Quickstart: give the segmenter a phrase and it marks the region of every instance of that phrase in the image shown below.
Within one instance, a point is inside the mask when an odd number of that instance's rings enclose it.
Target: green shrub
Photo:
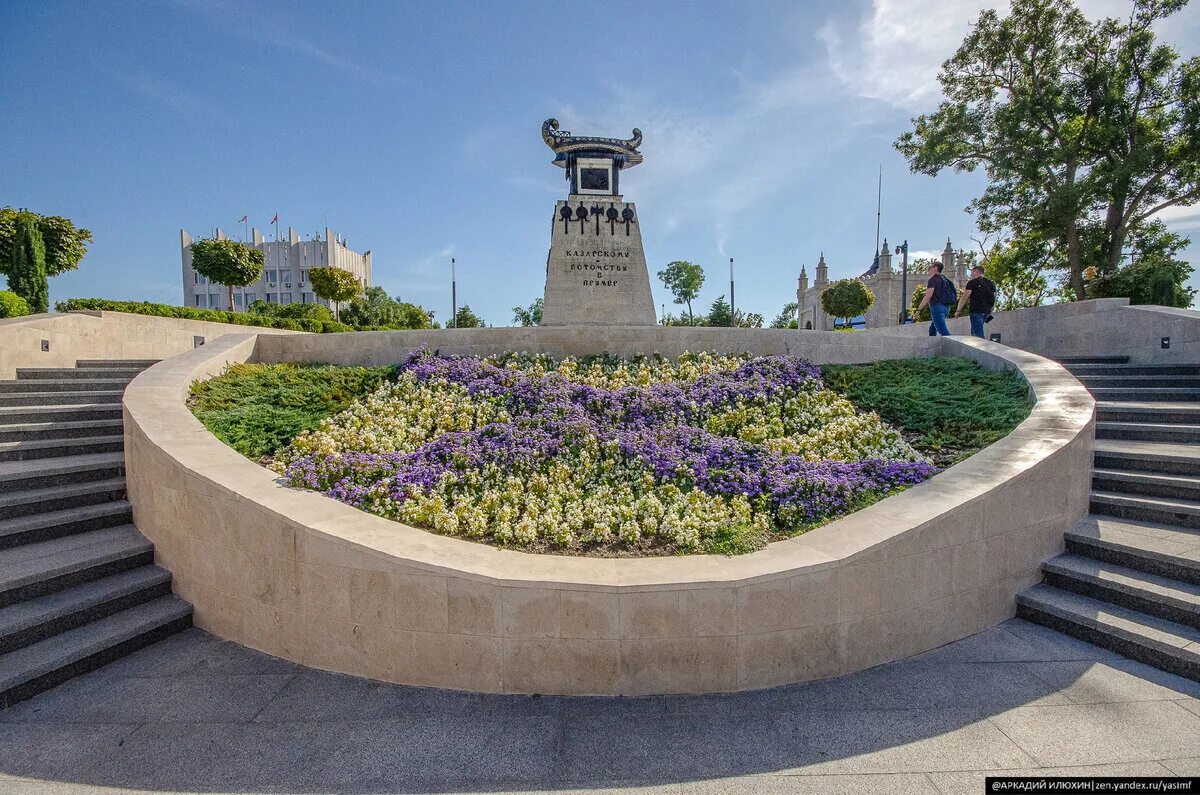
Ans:
[[[13,318],[28,315],[32,313],[30,306],[22,297],[10,291],[0,291],[0,318]]]
[[[395,367],[340,367],[324,365],[265,364],[234,364],[221,376],[192,385],[189,405],[197,418],[217,437],[244,455],[257,459],[270,455],[287,444],[299,433],[316,427],[322,419],[340,411],[377,388],[381,383],[394,377]]]
[[[56,303],[56,310],[60,312],[81,311],[110,311],[249,326],[318,333],[329,333],[355,331],[355,327],[336,322],[326,308],[320,305],[308,304],[302,306],[318,306],[324,313],[310,311],[311,317],[282,317],[266,314],[234,312],[142,302],[120,301],[105,299],[70,299]]]
[[[1026,381],[1015,371],[989,371],[965,358],[924,358],[875,362],[861,365],[824,365],[822,372],[828,387],[843,394],[861,408],[875,411],[886,421],[900,429],[910,443],[940,466],[948,466],[1004,437],[1029,415],[1033,404]]]

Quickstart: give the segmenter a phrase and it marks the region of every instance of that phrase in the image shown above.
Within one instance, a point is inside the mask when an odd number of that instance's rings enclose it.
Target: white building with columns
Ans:
[[[924,270],[915,270],[910,259],[907,283],[908,299],[904,295],[904,280],[900,262],[893,262],[893,255],[885,239],[871,267],[857,278],[865,284],[875,297],[875,302],[866,314],[866,328],[877,328],[899,325],[901,312],[916,288],[924,286],[927,276]],[[834,318],[826,314],[821,306],[821,293],[829,286],[828,267],[822,254],[815,268],[815,278],[810,288],[807,271],[803,265],[798,279],[797,300],[797,321],[800,329],[834,330]],[[961,249],[955,253],[948,238],[941,256],[944,274],[953,281],[960,293],[969,278],[965,254]]]
[[[372,285],[372,254],[369,250],[361,255],[349,248],[345,239],[326,227],[323,240],[319,237],[301,240],[296,230],[289,226],[286,240],[267,241],[257,227],[251,230],[251,245],[264,253],[264,267],[262,277],[250,286],[234,288],[234,311],[243,311],[257,299],[285,305],[295,303],[318,303],[328,306],[328,302],[316,297],[308,278],[308,270],[315,267],[334,266],[350,272],[356,276],[364,290]],[[228,288],[210,281],[191,268],[191,245],[194,239],[187,231],[181,229],[181,245],[183,292],[186,306],[228,310]],[[213,233],[216,239],[228,238],[220,228]]]

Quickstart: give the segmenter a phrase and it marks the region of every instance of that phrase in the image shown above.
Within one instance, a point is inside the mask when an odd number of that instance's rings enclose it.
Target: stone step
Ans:
[[[126,499],[126,482],[123,476],[94,481],[42,487],[19,491],[0,493],[0,516],[11,518],[33,515],[89,505],[93,505]]]
[[[94,420],[122,419],[122,406],[118,403],[80,404],[56,406],[0,406],[0,428],[7,425],[46,422],[72,422]]]
[[[1165,498],[1181,498],[1189,500],[1200,500],[1200,477],[1191,477],[1179,475],[1163,475],[1146,472],[1095,469],[1093,473],[1092,488],[1097,491]]]
[[[1200,376],[1184,375],[1076,375],[1077,379],[1089,389],[1114,388],[1135,388],[1139,389],[1158,388],[1177,388],[1200,389]]]
[[[1045,582],[1053,586],[1152,615],[1195,628],[1200,628],[1200,585],[1160,576],[1070,553],[1065,553],[1045,562],[1042,567]]]
[[[1200,532],[1191,529],[1149,522],[1131,521],[1101,516],[1087,516],[1065,533],[1066,550],[1070,552],[1114,564],[1195,584],[1200,584]]]
[[[1194,445],[1128,440],[1097,439],[1094,444],[1093,462],[1096,468],[1129,471],[1140,471],[1161,474],[1178,474],[1188,476],[1200,475],[1200,448]]]
[[[99,404],[115,404],[120,405],[124,392],[123,388],[114,390],[86,391],[71,392],[63,391],[0,393],[0,407],[32,406],[36,407],[55,406],[76,406]]]
[[[1044,625],[1139,661],[1194,680],[1200,680],[1200,630],[1042,583],[1035,586],[1017,596],[1017,616]]]
[[[85,420],[18,423],[0,424],[0,442],[26,441],[75,438],[101,435],[107,432],[122,433],[123,422],[120,416],[110,418]]]
[[[7,549],[0,549],[0,608],[6,607],[128,570],[153,563],[153,546],[132,524],[125,524]]]
[[[37,488],[88,482],[124,476],[124,452],[117,452],[24,461],[0,462],[0,495]]]
[[[70,368],[16,368],[16,380],[91,380],[104,379],[127,382],[132,380],[143,370],[138,368],[117,368],[88,368],[84,369]]]
[[[1081,376],[1128,375],[1185,375],[1200,376],[1200,363],[1187,364],[1072,364],[1067,366],[1068,370],[1077,377]]]
[[[1098,421],[1095,428],[1096,438],[1173,442],[1186,444],[1200,442],[1200,425],[1167,423]]]
[[[1057,357],[1055,360],[1064,365],[1089,364],[1124,364],[1129,362],[1130,357],[1123,355],[1090,355],[1086,356],[1071,356]]]
[[[0,461],[18,461],[109,452],[117,452],[123,450],[124,438],[120,433],[101,436],[94,436],[66,439],[43,439],[27,441],[0,442]]]
[[[42,379],[10,380],[0,381],[0,394],[24,393],[35,392],[88,392],[117,390],[122,391],[128,385],[128,380],[108,378],[84,379],[70,378],[72,379]]]
[[[1162,401],[1177,402],[1187,402],[1200,401],[1200,389],[1175,387],[1165,388],[1130,387],[1098,387],[1085,384],[1089,391],[1097,401],[1127,401],[1150,402]]]
[[[7,654],[0,656],[0,709],[36,694],[191,626],[191,606],[174,596],[163,596]]]
[[[1163,401],[1153,402],[1130,401],[1126,402],[1112,402],[1098,401],[1096,407],[1097,421],[1130,422],[1146,422],[1164,424],[1172,423],[1187,424],[1200,424],[1200,403]]]
[[[147,565],[79,585],[0,609],[0,654],[7,653],[131,607],[170,594],[171,588],[171,573],[154,565]]]
[[[1153,497],[1093,491],[1090,496],[1090,509],[1092,513],[1140,521],[1154,522],[1183,527],[1200,528],[1200,502],[1175,498]]]
[[[76,369],[106,368],[133,369],[145,370],[162,360],[154,359],[104,360],[84,360],[76,360]]]
[[[0,520],[0,550],[41,542],[98,529],[121,525],[131,521],[131,506],[127,500],[115,500],[105,503],[69,508],[43,513]]]

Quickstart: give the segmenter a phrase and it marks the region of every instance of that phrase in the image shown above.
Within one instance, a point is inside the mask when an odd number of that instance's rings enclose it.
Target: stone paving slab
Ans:
[[[976,793],[987,773],[1075,775],[1194,775],[1200,766],[1200,686],[1034,625],[1015,620],[915,658],[832,680],[730,695],[627,698],[492,696],[400,686],[308,669],[191,630],[0,713],[0,792],[51,795],[81,792],[383,792],[630,793],[686,795],[725,793]]]

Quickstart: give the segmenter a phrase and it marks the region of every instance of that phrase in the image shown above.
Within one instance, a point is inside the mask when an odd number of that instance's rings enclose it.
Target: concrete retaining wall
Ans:
[[[1063,532],[1087,511],[1094,402],[1059,365],[1036,356],[973,339],[899,340],[876,334],[811,335],[763,330],[638,330],[645,340],[619,329],[489,330],[282,337],[232,335],[147,370],[130,385],[124,400],[129,494],[136,524],[155,543],[158,562],[172,571],[177,592],[194,604],[196,624],[222,637],[311,666],[400,683],[490,692],[584,694],[632,694],[727,691],[758,688],[842,674],[921,652],[983,630],[1014,615],[1014,595],[1040,579],[1038,564],[1061,549]],[[376,517],[312,492],[285,489],[273,474],[218,442],[191,415],[183,404],[190,382],[217,374],[229,363],[256,359],[391,362],[416,341],[449,350],[494,351],[498,346],[557,352],[716,349],[798,353],[819,360],[855,361],[927,353],[968,356],[991,368],[1020,368],[1037,399],[1033,414],[1008,437],[927,482],[802,536],[745,556],[600,559],[526,554],[441,536]]]
[[[209,342],[230,333],[246,333],[246,326],[103,311],[42,314],[16,318],[0,319],[0,379],[12,379],[18,367],[73,367],[77,359],[161,359],[193,349],[197,335]],[[296,335],[300,332],[263,329],[262,334]]]
[[[1114,299],[1100,299],[994,313],[994,321],[986,326],[986,334],[1000,333],[1003,344],[1051,357],[1114,354],[1128,354],[1133,362],[1148,363],[1200,362],[1200,312],[1155,306],[1130,306],[1127,298]],[[950,331],[956,335],[970,335],[969,322],[965,317],[949,321]],[[914,336],[927,335],[928,323],[924,323],[892,331]],[[1161,345],[1162,337],[1170,337],[1170,348],[1164,349]]]

